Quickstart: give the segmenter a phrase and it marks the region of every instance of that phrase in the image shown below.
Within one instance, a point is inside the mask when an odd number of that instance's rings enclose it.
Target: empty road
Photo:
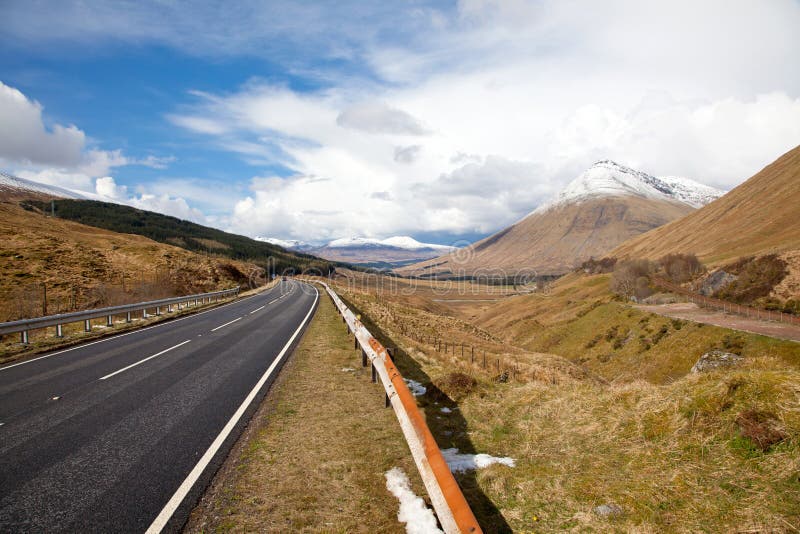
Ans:
[[[179,530],[196,502],[255,409],[312,316],[320,295],[314,287],[288,280],[263,293],[201,313],[0,368],[0,532],[151,532]]]

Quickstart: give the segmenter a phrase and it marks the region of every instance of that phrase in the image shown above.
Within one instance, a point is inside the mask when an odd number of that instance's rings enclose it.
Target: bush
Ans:
[[[714,296],[721,299],[742,304],[751,303],[757,299],[766,297],[771,293],[775,286],[781,282],[788,273],[786,263],[775,254],[755,258],[751,257],[745,258],[723,268],[727,272],[736,274],[738,278],[717,291]]]
[[[610,284],[610,288],[613,292],[628,298],[633,297],[644,298],[653,293],[649,286],[649,276],[652,271],[652,264],[647,260],[630,260],[617,263],[614,269]]]
[[[688,282],[704,272],[704,267],[695,254],[668,254],[658,261],[659,266],[666,276],[674,283],[681,283]]]
[[[588,274],[603,274],[612,272],[617,261],[617,259],[613,257],[607,257],[599,260],[592,258],[583,262],[579,268]]]

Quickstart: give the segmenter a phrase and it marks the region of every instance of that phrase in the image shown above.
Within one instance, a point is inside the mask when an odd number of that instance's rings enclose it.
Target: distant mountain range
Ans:
[[[626,240],[679,218],[721,196],[724,192],[686,178],[668,177],[655,177],[605,159],[596,163],[566,186],[553,201],[541,206],[513,225],[477,242],[467,249],[396,269],[401,275],[449,277],[484,275],[495,276],[513,276],[521,270],[539,275],[563,274],[591,257],[601,257]]]
[[[420,261],[453,251],[455,247],[420,242],[409,236],[395,236],[384,239],[379,239],[359,237],[340,238],[321,245],[315,245],[295,240],[285,240],[267,237],[258,237],[254,239],[278,245],[291,250],[300,251],[330,260],[380,267],[391,267],[403,265]]]
[[[55,186],[48,185],[14,176],[6,173],[0,172],[0,197],[6,200],[14,198],[56,198],[85,199],[86,197],[67,189]]]

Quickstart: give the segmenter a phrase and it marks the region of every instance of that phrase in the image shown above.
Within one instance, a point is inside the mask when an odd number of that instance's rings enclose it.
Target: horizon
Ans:
[[[379,239],[407,235],[423,243],[473,242],[512,224],[545,203],[595,161],[608,159],[655,176],[682,176],[720,189],[731,189],[800,142],[800,73],[784,68],[800,45],[800,3],[775,1],[749,5],[673,3],[658,6],[619,1],[601,11],[554,2],[514,3],[466,1],[457,3],[418,2],[386,6],[265,3],[166,5],[154,2],[119,4],[65,2],[54,5],[8,2],[0,10],[9,24],[0,39],[0,115],[8,126],[0,139],[0,169],[22,178],[81,191],[240,234],[316,243],[357,236]]]

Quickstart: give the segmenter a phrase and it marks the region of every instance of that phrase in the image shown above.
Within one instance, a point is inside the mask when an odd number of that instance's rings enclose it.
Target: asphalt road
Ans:
[[[289,280],[261,294],[194,315],[54,353],[45,357],[0,368],[0,532],[150,532],[179,530],[256,408],[311,316],[318,299],[316,288]]]

